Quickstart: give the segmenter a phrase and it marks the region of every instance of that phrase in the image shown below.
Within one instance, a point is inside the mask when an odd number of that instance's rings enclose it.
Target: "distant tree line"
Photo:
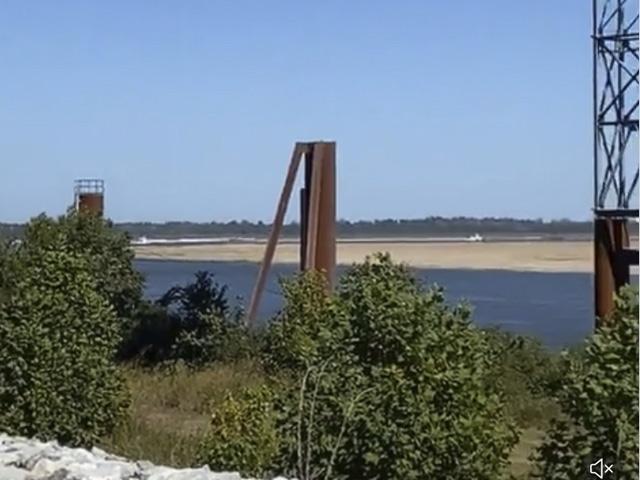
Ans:
[[[346,220],[338,220],[337,230],[339,237],[412,236],[434,236],[486,234],[517,235],[537,235],[554,236],[588,234],[592,231],[592,221],[574,221],[566,219],[547,221],[536,219],[449,217],[429,217],[421,219],[390,219],[350,221]],[[140,222],[115,223],[115,229],[128,232],[132,238],[144,236],[151,238],[162,238],[234,236],[263,237],[268,235],[271,225],[260,221],[255,222],[243,221],[218,222],[214,221],[200,223],[184,221],[174,221],[162,223]],[[23,226],[19,224],[0,224],[0,237],[16,238],[21,236]],[[300,224],[292,222],[283,227],[283,236],[294,237],[299,235]]]

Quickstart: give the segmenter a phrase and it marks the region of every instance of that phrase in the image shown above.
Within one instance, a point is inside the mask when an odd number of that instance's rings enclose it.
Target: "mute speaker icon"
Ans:
[[[613,473],[613,465],[606,465],[603,461],[603,459],[599,459],[597,462],[590,464],[589,473],[597,477],[602,480],[607,473]]]

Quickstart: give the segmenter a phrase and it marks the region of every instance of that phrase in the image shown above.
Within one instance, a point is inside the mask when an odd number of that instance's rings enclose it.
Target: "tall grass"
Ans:
[[[147,460],[154,463],[178,467],[196,466],[198,451],[208,429],[212,412],[228,392],[236,393],[245,388],[264,384],[267,380],[259,364],[253,361],[241,361],[233,363],[216,363],[201,369],[192,369],[180,364],[151,369],[132,364],[121,366],[131,394],[131,403],[128,417],[111,436],[104,438],[100,447],[133,460]],[[558,414],[558,407],[545,388],[532,392],[531,383],[542,384],[549,382],[561,372],[558,366],[558,356],[527,342],[515,348],[503,348],[496,368],[496,379],[502,386],[508,410],[522,429],[521,437],[511,456],[511,468],[504,474],[524,479],[530,467],[528,457],[538,444],[551,419]],[[511,341],[506,335],[495,339],[501,343]]]
[[[232,364],[215,364],[205,369],[195,370],[179,365],[159,369],[145,369],[134,366],[122,366],[131,394],[131,404],[128,417],[111,436],[104,438],[101,446],[111,452],[135,460],[146,460],[156,463],[178,467],[194,466],[198,448],[208,426],[211,412],[215,405],[222,400],[225,394],[263,383],[265,378],[259,366],[255,362],[245,361]]]

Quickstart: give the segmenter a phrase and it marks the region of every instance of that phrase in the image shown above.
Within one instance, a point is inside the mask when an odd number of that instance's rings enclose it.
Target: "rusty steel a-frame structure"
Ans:
[[[638,200],[638,144],[639,28],[638,1],[620,0],[593,0],[592,6],[593,24],[593,148],[594,184],[593,201],[594,229],[595,311],[598,321],[604,321],[614,307],[614,296],[617,290],[630,281],[630,265],[638,265],[638,250],[629,249],[629,221],[639,217]]]
[[[336,142],[320,142],[299,142],[295,144],[265,251],[251,299],[246,319],[247,325],[253,325],[272,262],[297,174],[303,159],[305,164],[304,185],[300,192],[301,227],[300,236],[300,270],[316,270],[324,275],[329,289],[333,287],[336,259]]]

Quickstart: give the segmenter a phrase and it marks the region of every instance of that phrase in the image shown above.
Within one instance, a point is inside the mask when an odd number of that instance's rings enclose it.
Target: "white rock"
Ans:
[[[142,472],[142,479],[147,480],[242,480],[239,474],[235,472],[212,473],[208,467],[181,469],[176,469],[165,467],[154,466]]]
[[[24,470],[16,467],[10,466],[4,466],[0,465],[0,479],[5,480],[26,480],[27,476],[27,472]]]
[[[243,480],[237,472],[211,472],[208,467],[181,469],[158,466],[146,461],[132,462],[94,447],[89,451],[84,449],[63,447],[55,442],[44,442],[18,437],[13,437],[0,433],[0,480],[128,480],[132,479],[149,480]],[[273,480],[288,480],[282,476]]]
[[[207,467],[195,469],[176,469],[164,467],[154,467],[143,473],[141,478],[144,480],[242,480],[238,473],[212,473]]]

